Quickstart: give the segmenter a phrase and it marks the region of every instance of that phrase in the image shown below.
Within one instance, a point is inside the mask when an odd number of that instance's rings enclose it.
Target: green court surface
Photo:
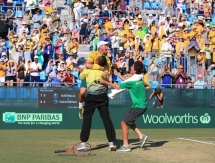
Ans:
[[[212,163],[215,159],[215,129],[143,129],[141,130],[150,137],[144,148],[139,148],[137,136],[130,130],[129,140],[132,148],[132,152],[109,152],[108,150],[107,141],[104,130],[92,130],[91,133],[89,142],[92,146],[93,149],[91,153],[88,157],[77,157],[68,153],[54,154],[54,150],[59,149],[63,149],[71,147],[75,143],[79,142],[79,136],[80,130],[0,130],[0,162],[3,163],[98,163],[153,163],[204,163]],[[121,131],[116,129],[117,135],[117,147],[122,143],[121,138]]]

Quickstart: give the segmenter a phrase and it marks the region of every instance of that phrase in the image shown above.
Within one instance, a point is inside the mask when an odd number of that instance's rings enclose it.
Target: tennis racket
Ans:
[[[73,154],[74,155],[80,157],[86,157],[90,154],[92,149],[91,150],[91,145],[89,143],[85,143],[85,148],[79,149],[82,142],[78,142],[80,143],[77,143],[70,148],[69,149],[61,150],[55,150],[55,153],[64,153],[64,152]]]
[[[84,108],[80,109],[79,110],[79,119],[83,120],[81,119],[83,119]]]

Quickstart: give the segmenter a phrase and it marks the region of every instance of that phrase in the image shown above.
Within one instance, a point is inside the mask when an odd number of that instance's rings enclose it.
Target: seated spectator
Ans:
[[[158,59],[155,55],[154,53],[151,57],[151,60],[150,58],[148,66],[149,68],[152,72],[151,73],[152,79],[153,81],[157,81],[158,73]]]
[[[74,53],[71,53],[67,59],[66,60],[66,65],[67,69],[73,70],[74,68],[77,64],[77,62],[75,58],[74,57]]]

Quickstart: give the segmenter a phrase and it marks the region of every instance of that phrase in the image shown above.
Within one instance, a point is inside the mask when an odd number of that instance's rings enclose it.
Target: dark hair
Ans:
[[[134,64],[134,69],[136,72],[136,74],[142,74],[143,70],[143,63],[140,61],[136,61]]]
[[[98,59],[98,65],[103,67],[106,66],[107,62],[106,57],[104,56],[100,56]]]

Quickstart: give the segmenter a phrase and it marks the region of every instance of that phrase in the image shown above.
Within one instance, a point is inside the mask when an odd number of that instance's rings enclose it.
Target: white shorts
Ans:
[[[0,77],[0,82],[5,82],[5,77]]]

